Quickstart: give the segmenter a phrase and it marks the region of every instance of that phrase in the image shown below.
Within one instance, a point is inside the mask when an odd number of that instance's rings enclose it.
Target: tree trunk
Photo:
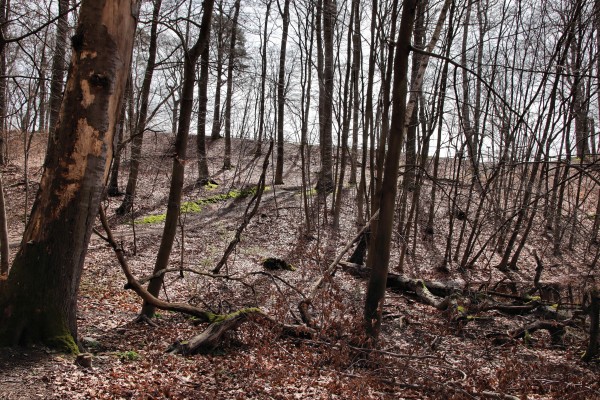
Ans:
[[[7,223],[4,192],[3,179],[0,171],[0,280],[2,280],[2,276],[8,274],[9,268],[9,244]],[[1,289],[0,292],[1,295]]]
[[[225,151],[223,169],[227,170],[231,168],[231,120],[232,104],[233,86],[233,73],[235,57],[235,48],[236,42],[237,24],[240,7],[240,0],[236,0],[234,4],[234,13],[231,26],[228,67],[227,74],[227,87],[225,105]]]
[[[58,5],[59,18],[57,24],[55,39],[55,47],[52,62],[52,70],[50,86],[50,92],[49,107],[50,111],[49,120],[49,140],[54,134],[58,120],[63,94],[63,84],[65,73],[65,61],[67,36],[69,28],[68,23],[68,18],[69,0],[59,0]]]
[[[339,175],[337,181],[337,187],[335,195],[333,223],[333,228],[338,230],[343,196],[342,194],[344,185],[345,171],[347,162],[349,133],[352,108],[351,106],[353,94],[351,90],[352,52],[353,28],[355,15],[352,7],[350,14],[350,18],[347,41],[346,67],[346,71],[344,83],[341,110],[342,119],[341,128],[341,145],[338,146],[338,151],[341,152],[341,159],[339,163]]]
[[[78,352],[74,340],[77,336],[77,295],[84,259],[112,158],[114,136],[130,64],[139,5],[138,1],[86,0],[81,5],[78,28],[72,41],[73,47],[69,77],[56,131],[50,143],[39,190],[23,238],[21,247],[13,263],[0,303],[0,345],[40,343],[67,351]]]
[[[354,21],[353,40],[353,44],[352,77],[351,77],[353,96],[353,105],[352,110],[353,114],[352,127],[352,145],[350,161],[351,165],[349,184],[354,185],[357,183],[357,169],[358,147],[359,113],[360,108],[359,87],[359,78],[361,58],[361,45],[360,34],[361,30],[360,25],[360,17],[359,0],[352,0],[352,8],[355,15]]]
[[[158,29],[158,23],[162,0],[154,0],[153,17],[151,25],[150,40],[148,54],[148,58],[140,95],[140,106],[135,131],[131,132],[133,136],[131,147],[131,154],[130,171],[125,196],[121,205],[117,208],[116,213],[119,215],[123,215],[130,211],[133,205],[139,172],[140,162],[142,151],[143,137],[146,127],[149,103],[149,97],[156,60]]]
[[[205,0],[203,4],[204,12],[201,27],[197,41],[192,48],[184,52],[184,71],[182,88],[181,107],[175,145],[175,153],[173,158],[172,175],[165,223],[162,237],[155,264],[154,273],[166,268],[168,264],[177,228],[180,212],[188,138],[192,111],[196,64],[208,43],[214,0]],[[151,279],[147,289],[154,297],[158,297],[163,281],[163,276]],[[145,302],[140,313],[147,317],[153,317],[155,310],[155,306]]]
[[[216,73],[216,84],[214,104],[212,128],[211,133],[211,139],[217,139],[222,138],[221,133],[221,90],[222,83],[221,78],[223,71],[224,48],[225,44],[224,37],[225,24],[223,22],[224,18],[223,11],[223,1],[219,1],[219,10],[220,16],[215,39],[217,48]]]
[[[285,0],[284,7],[282,14],[283,23],[279,65],[279,70],[277,88],[277,104],[278,108],[277,121],[277,153],[275,177],[275,184],[283,184],[284,143],[284,122],[285,100],[285,76],[286,54],[288,31],[290,21],[289,10],[289,6],[290,0]]]
[[[321,135],[321,169],[317,184],[317,190],[324,195],[331,192],[334,188],[332,160],[333,155],[332,150],[332,126],[334,77],[334,46],[333,41],[336,13],[336,4],[335,0],[323,0],[323,42],[324,54],[322,96],[323,101],[320,115]]]
[[[115,146],[113,159],[111,167],[110,180],[107,187],[107,195],[112,197],[121,195],[122,194],[119,189],[119,173],[121,161],[122,145],[126,111],[126,101],[123,101],[120,114],[117,136],[115,140],[116,146]],[[128,79],[125,93],[125,97],[128,101],[131,95],[131,79]]]
[[[407,77],[410,49],[410,42],[416,11],[417,0],[405,0],[403,8],[397,44],[394,69],[393,108],[388,151],[385,163],[385,172],[383,177],[378,226],[374,234],[373,241],[377,244],[368,256],[367,264],[372,270],[367,288],[364,315],[367,333],[372,339],[377,339],[380,329],[390,255],[390,247],[396,196],[400,154],[406,120],[407,106],[406,102],[408,88]]]
[[[207,94],[208,86],[210,48],[206,46],[201,56],[200,63],[200,75],[198,85],[198,97],[199,99],[197,137],[196,142],[197,146],[198,166],[198,184],[203,186],[209,183],[210,177],[207,160],[206,143],[206,120],[208,96]]]
[[[7,161],[6,153],[6,143],[5,138],[6,134],[5,130],[6,124],[6,88],[7,84],[6,73],[7,71],[5,50],[6,46],[4,43],[0,49],[0,165],[5,165]],[[6,29],[6,23],[8,12],[8,7],[7,0],[0,0],[0,28],[2,37],[5,37]]]
[[[260,89],[259,112],[259,127],[255,155],[258,157],[262,152],[262,145],[265,121],[265,93],[266,85],[267,63],[267,54],[268,32],[268,21],[270,14],[270,9],[272,4],[271,0],[266,3],[265,20],[263,30],[261,46],[261,80]]]

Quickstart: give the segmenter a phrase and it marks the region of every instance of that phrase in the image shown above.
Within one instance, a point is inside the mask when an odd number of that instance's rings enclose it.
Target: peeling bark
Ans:
[[[113,150],[113,140],[130,65],[135,27],[137,22],[138,1],[86,0],[81,6],[78,28],[72,42],[74,48],[64,98],[54,136],[50,140],[40,186],[20,248],[10,271],[5,292],[0,300],[0,345],[11,345],[41,343],[70,352],[77,352],[74,340],[77,334],[77,294],[86,251],[110,166]]]

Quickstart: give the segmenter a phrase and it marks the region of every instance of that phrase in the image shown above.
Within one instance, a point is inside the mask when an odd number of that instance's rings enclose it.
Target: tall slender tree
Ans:
[[[132,130],[131,158],[128,181],[124,198],[121,205],[117,208],[116,213],[119,215],[123,215],[131,210],[135,195],[141,158],[144,132],[146,128],[148,113],[150,92],[156,61],[159,19],[162,2],[162,0],[153,0],[153,8],[150,37],[149,39],[148,58],[140,95],[140,106],[134,132]]]
[[[399,32],[396,47],[396,54],[394,67],[393,106],[389,143],[383,179],[379,212],[379,222],[373,238],[376,245],[373,251],[369,252],[367,264],[371,269],[371,274],[368,282],[364,313],[366,332],[372,339],[377,339],[380,331],[382,310],[384,301],[390,255],[390,247],[397,188],[400,154],[407,117],[407,107],[406,103],[408,88],[407,76],[409,67],[410,43],[416,12],[417,0],[404,0]]]
[[[280,12],[282,19],[282,35],[280,51],[279,68],[277,87],[277,153],[275,177],[275,184],[283,184],[284,144],[284,124],[285,102],[285,81],[286,55],[288,36],[288,32],[290,20],[290,15],[289,8],[290,0],[284,0],[284,6],[282,11],[280,7]]]
[[[163,270],[167,267],[172,249],[179,219],[187,150],[187,145],[193,108],[193,97],[196,73],[196,65],[200,56],[208,45],[214,0],[203,0],[203,14],[200,31],[197,39],[192,47],[184,50],[184,68],[181,101],[181,109],[179,116],[178,130],[175,141],[175,153],[173,159],[172,172],[165,223],[153,273]],[[148,285],[148,291],[157,298],[163,283],[163,274],[151,279]],[[142,307],[141,314],[147,317],[153,317],[156,307],[145,301]]]

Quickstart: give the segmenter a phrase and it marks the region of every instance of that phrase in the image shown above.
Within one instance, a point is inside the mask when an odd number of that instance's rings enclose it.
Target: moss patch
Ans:
[[[75,355],[79,354],[79,349],[73,338],[70,334],[66,333],[66,334],[48,339],[43,343],[49,347],[55,349],[61,352]]]
[[[249,314],[255,313],[259,313],[262,311],[258,308],[250,307],[246,308],[227,314],[211,314],[209,318],[209,323],[218,323],[223,322],[230,319]]]

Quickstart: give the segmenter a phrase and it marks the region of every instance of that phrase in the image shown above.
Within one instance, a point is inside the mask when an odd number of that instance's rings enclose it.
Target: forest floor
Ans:
[[[280,328],[260,318],[251,318],[228,335],[220,347],[206,354],[182,356],[165,351],[176,341],[188,340],[204,329],[186,315],[159,311],[152,324],[135,322],[142,303],[137,295],[123,286],[127,282],[111,247],[95,234],[90,244],[79,294],[79,339],[83,351],[93,354],[91,369],[75,364],[75,356],[54,353],[42,347],[0,350],[0,399],[102,399],[123,398],[146,399],[471,399],[486,398],[509,399],[600,399],[600,365],[580,361],[588,339],[586,320],[570,325],[558,343],[543,329],[519,339],[506,334],[540,318],[534,314],[511,315],[496,309],[483,310],[465,319],[422,303],[413,293],[387,291],[381,339],[377,350],[364,350],[361,318],[366,281],[340,269],[314,300],[313,313],[320,329],[318,338],[296,338],[283,335]],[[278,321],[292,324],[298,319],[297,305],[314,283],[356,233],[356,188],[345,188],[340,229],[336,231],[322,220],[323,211],[314,216],[314,228],[307,233],[301,193],[300,159],[296,145],[286,145],[285,185],[271,185],[273,167],[269,165],[268,186],[256,216],[251,221],[223,271],[233,279],[217,279],[188,272],[187,268],[208,272],[218,263],[242,218],[249,196],[203,203],[182,216],[169,267],[186,271],[167,274],[161,298],[193,304],[216,313],[228,313],[248,307],[259,307]],[[145,137],[145,152],[133,214],[119,217],[114,214],[123,197],[106,198],[105,205],[115,239],[124,249],[132,272],[139,278],[151,275],[162,233],[161,215],[165,213],[172,159],[167,138],[160,135]],[[191,202],[257,185],[263,157],[253,158],[253,142],[234,140],[234,170],[222,171],[223,140],[209,142],[209,166],[218,187],[199,187],[194,184],[197,175],[193,141],[186,173],[185,201]],[[23,159],[16,144],[11,149],[12,161],[3,170],[13,256],[24,228],[25,212],[33,201],[40,177],[46,138],[35,137],[28,162],[28,184],[24,179]],[[406,276],[439,281],[465,281],[464,272],[453,268],[443,274],[436,267],[445,242],[443,217],[438,219],[434,244],[420,244],[415,253],[407,257]],[[565,253],[559,260],[540,252],[546,266],[544,279],[561,281],[584,272],[589,259],[576,252]],[[266,257],[277,257],[295,266],[295,271],[266,271],[261,264]],[[470,274],[469,281],[501,282],[502,277],[484,265]],[[525,255],[521,268],[523,279],[532,281],[535,259]],[[310,164],[313,184],[319,166],[316,147]],[[395,241],[391,269],[398,263],[399,241]],[[120,177],[121,189],[125,187],[128,166],[124,163]]]

